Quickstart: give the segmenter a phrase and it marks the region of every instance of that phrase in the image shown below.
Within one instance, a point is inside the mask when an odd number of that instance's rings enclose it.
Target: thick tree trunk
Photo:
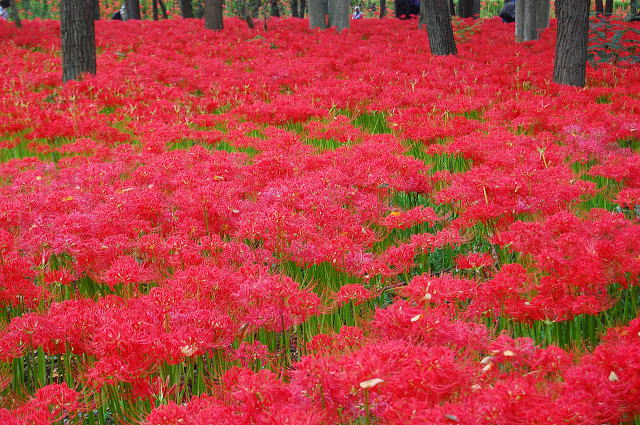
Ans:
[[[538,0],[538,4],[537,25],[539,30],[539,34],[545,29],[549,27],[550,15],[550,0]]]
[[[583,87],[585,83],[588,34],[589,0],[556,0],[557,32],[554,67],[554,79],[555,83]]]
[[[473,0],[473,17],[475,18],[479,18],[480,16],[480,9],[481,7],[480,0]]]
[[[180,0],[179,3],[182,17],[185,18],[192,18],[194,17],[193,10],[192,0]]]
[[[456,9],[455,5],[454,0],[449,0],[450,17],[451,16],[456,16]]]
[[[595,0],[594,4],[595,8],[595,12],[598,14],[603,14],[604,12],[604,7],[603,0]]]
[[[9,13],[11,18],[14,22],[16,26],[16,27],[21,28],[22,26],[21,21],[16,3],[16,0],[9,0]]]
[[[309,0],[309,20],[310,28],[316,28],[325,29],[327,28],[326,17],[328,6],[323,0]]]
[[[335,26],[337,32],[340,33],[342,30],[350,28],[350,0],[336,0],[333,19],[333,26]]]
[[[458,7],[458,13],[459,17],[463,18],[467,18],[472,16],[473,14],[473,6],[474,0],[459,0]]]
[[[335,15],[337,0],[327,0],[327,13],[328,27],[334,26]]]
[[[205,28],[208,29],[219,31],[223,29],[223,0],[205,0],[205,15],[204,13]]]
[[[612,15],[613,5],[613,0],[605,0],[605,8],[604,12],[605,16],[610,16]]]
[[[520,42],[524,40],[525,15],[525,0],[516,1],[515,18],[515,37],[516,41]]]
[[[298,16],[298,4],[297,0],[290,0],[290,8],[291,16],[297,18]]]
[[[83,73],[96,74],[96,54],[94,20],[94,4],[93,0],[62,0],[60,4],[62,61],[63,69],[63,82],[78,78]]]
[[[300,18],[304,18],[306,11],[307,5],[306,0],[299,0],[299,8],[298,17]]]
[[[520,1],[524,1],[525,5],[524,28],[524,41],[530,41],[538,39],[538,26],[537,22],[538,10],[538,0],[518,0]]]
[[[386,16],[387,12],[386,4],[386,0],[380,0],[380,5],[379,18],[382,19]]]
[[[425,7],[427,19],[427,30],[431,53],[434,55],[444,55],[457,54],[457,51],[450,19],[450,12],[447,6],[446,0],[425,0]]]
[[[139,0],[126,0],[126,4],[127,20],[139,20],[141,19],[140,6]]]

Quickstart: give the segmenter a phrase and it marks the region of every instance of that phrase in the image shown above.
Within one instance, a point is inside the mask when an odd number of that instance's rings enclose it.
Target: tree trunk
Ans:
[[[525,5],[524,28],[524,41],[530,41],[538,39],[538,26],[537,22],[538,8],[538,0],[524,0]]]
[[[278,0],[270,0],[270,16],[275,17],[280,17],[280,9],[278,4]]]
[[[447,5],[446,0],[425,0],[425,8],[427,19],[427,30],[431,53],[434,55],[444,55],[457,54],[457,51],[452,29],[449,11]]]
[[[189,18],[194,18],[192,0],[180,0],[179,3],[181,13],[182,17],[186,19]]]
[[[419,18],[418,23],[418,28],[420,29],[424,27],[426,29],[427,22],[426,21],[426,17],[425,0],[420,0]]]
[[[163,0],[157,0],[159,4],[164,19],[168,19],[168,16],[166,8],[164,3]]]
[[[290,0],[290,6],[291,16],[297,18],[298,16],[298,4],[297,0]]]
[[[340,33],[342,30],[350,28],[350,0],[336,0],[335,4],[333,20],[333,26],[335,26],[337,32]]]
[[[464,18],[468,18],[472,16],[473,14],[473,6],[474,0],[459,0],[458,7],[458,13],[459,17]]]
[[[159,17],[158,5],[158,1],[156,0],[152,0],[152,19],[155,21],[157,21]]]
[[[595,12],[598,14],[602,14],[604,13],[604,9],[603,0],[595,0]]]
[[[126,4],[127,20],[139,20],[141,19],[140,6],[139,0],[126,0]]]
[[[326,17],[328,6],[323,0],[309,0],[309,18],[310,28],[316,28],[325,29],[327,28]]]
[[[613,5],[613,0],[606,0],[605,3],[605,8],[604,12],[605,16],[610,16],[612,15]]]
[[[16,27],[20,28],[22,27],[21,20],[20,18],[18,9],[15,0],[9,0],[9,13],[11,18],[15,23]]]
[[[100,5],[99,0],[95,0],[94,3],[94,20],[100,20]]]
[[[480,9],[481,7],[480,0],[473,0],[473,17],[475,18],[479,18],[480,16]]]
[[[538,0],[538,4],[537,25],[540,33],[545,29],[549,27],[550,15],[550,0]]]
[[[82,73],[96,74],[96,54],[94,20],[94,9],[95,5],[93,0],[62,0],[60,4],[62,61],[63,71],[63,82],[79,78]]]
[[[379,18],[382,19],[386,16],[387,12],[386,5],[386,0],[380,0],[380,5]]]
[[[251,15],[249,12],[246,2],[248,0],[239,0],[240,14],[240,18],[245,21],[250,29],[254,29],[255,28],[255,24]]]
[[[450,17],[451,16],[456,16],[456,9],[455,5],[454,0],[449,0]]]
[[[300,18],[304,18],[306,11],[307,5],[306,0],[299,0],[299,8],[298,17]]]
[[[515,37],[516,41],[520,42],[524,40],[525,13],[525,0],[516,1],[515,18]]]
[[[205,24],[205,28],[208,29],[219,31],[223,29],[223,0],[205,0],[205,14],[204,18]]]
[[[554,67],[554,79],[555,83],[583,87],[585,82],[587,51],[588,34],[589,0],[556,0],[557,32]]]

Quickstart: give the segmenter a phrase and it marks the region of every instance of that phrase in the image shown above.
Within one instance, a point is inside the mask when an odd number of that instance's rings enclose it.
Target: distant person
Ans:
[[[112,15],[112,20],[116,20],[125,21],[126,19],[126,7],[124,3],[123,3],[122,7]]]
[[[0,1],[0,19],[8,20],[9,18],[9,14],[7,10],[10,6],[10,4],[9,0],[4,0]]]
[[[361,19],[363,18],[363,14],[360,9],[359,6],[356,6],[352,15],[352,19]]]
[[[504,6],[499,15],[504,23],[511,23],[515,22],[515,17],[516,5],[515,0],[511,0],[513,1],[508,1]]]

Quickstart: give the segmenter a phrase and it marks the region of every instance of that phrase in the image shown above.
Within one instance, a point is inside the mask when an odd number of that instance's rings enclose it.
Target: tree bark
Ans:
[[[605,16],[610,16],[612,15],[613,5],[613,0],[605,0],[605,5],[604,12]]]
[[[309,20],[310,28],[316,28],[325,29],[327,28],[326,17],[328,6],[323,0],[309,0]]]
[[[290,8],[291,16],[297,18],[298,16],[298,4],[297,0],[290,0]]]
[[[179,3],[182,17],[186,19],[187,18],[194,18],[192,0],[180,0]]]
[[[434,55],[444,55],[457,54],[457,50],[453,34],[450,17],[450,12],[447,6],[446,0],[425,0],[425,8],[427,19],[427,30],[431,53]]]
[[[307,5],[306,0],[299,0],[299,8],[298,17],[300,18],[304,18],[306,11]]]
[[[94,9],[95,5],[93,0],[62,0],[60,4],[62,61],[63,69],[63,82],[79,78],[82,73],[96,74],[96,54],[94,20]]]
[[[515,37],[516,41],[520,42],[524,40],[525,15],[525,0],[516,1],[515,18]]]
[[[141,19],[140,6],[139,0],[126,0],[126,4],[127,20],[139,20]]]
[[[382,19],[386,16],[387,12],[386,4],[386,0],[380,0],[380,5],[379,18]]]
[[[9,13],[11,18],[15,23],[16,27],[21,28],[22,26],[21,20],[20,18],[18,9],[15,0],[9,0]]]
[[[94,20],[100,20],[100,5],[99,0],[95,0],[94,3]]]
[[[158,5],[158,1],[156,0],[152,0],[152,19],[155,21],[157,21],[159,17]]]
[[[557,32],[554,67],[554,82],[561,84],[584,87],[585,82],[587,51],[588,34],[589,0],[556,0]]]
[[[464,18],[468,18],[472,16],[473,16],[473,14],[474,0],[459,0],[458,7],[458,13],[459,17]]]
[[[335,9],[334,8],[333,26],[335,26],[337,32],[340,33],[342,30],[350,28],[350,0],[336,0]]]
[[[223,29],[223,0],[205,0],[205,14],[204,18],[205,24],[205,28],[208,29],[219,31]]]
[[[426,29],[427,22],[425,21],[427,20],[426,13],[425,4],[425,0],[420,0],[419,18],[418,23],[418,28],[420,29],[424,27]]]
[[[473,0],[473,17],[475,18],[479,18],[480,16],[480,9],[481,7],[480,0]]]
[[[537,25],[539,30],[539,34],[545,29],[549,27],[550,17],[550,0],[538,0],[538,6]]]
[[[537,22],[538,10],[538,0],[518,0],[520,1],[524,1],[525,5],[524,28],[524,41],[530,41],[538,39],[538,26]]]
[[[454,0],[449,0],[450,17],[451,16],[456,16],[456,9],[455,5]]]

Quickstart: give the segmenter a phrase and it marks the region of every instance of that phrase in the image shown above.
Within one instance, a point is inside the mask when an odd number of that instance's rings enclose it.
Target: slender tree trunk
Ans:
[[[425,0],[420,0],[420,8],[419,13],[418,28],[420,29],[424,27],[426,30],[427,21],[425,5]]]
[[[604,9],[603,0],[595,0],[595,12],[598,14],[602,14],[604,13]]]
[[[192,18],[194,17],[193,10],[192,0],[180,0],[179,3],[182,17],[185,18]]]
[[[298,17],[300,18],[304,18],[306,11],[307,5],[306,0],[299,0],[299,10]]]
[[[555,83],[583,87],[585,83],[588,34],[589,0],[556,0],[557,32],[554,67],[554,79]]]
[[[550,0],[538,0],[538,6],[537,25],[539,30],[539,34],[545,29],[549,27],[550,15]]]
[[[450,17],[451,16],[456,16],[456,9],[455,5],[454,0],[449,0]]]
[[[530,41],[538,39],[538,26],[537,22],[538,8],[538,0],[524,0],[525,5],[524,28],[524,41]]]
[[[255,28],[255,24],[251,15],[249,12],[246,2],[248,0],[239,0],[240,12],[240,18],[245,21],[250,29],[254,29]]]
[[[473,0],[473,17],[475,18],[479,18],[480,16],[480,9],[481,7],[480,0]]]
[[[427,30],[431,53],[434,55],[444,55],[457,54],[457,50],[454,38],[451,24],[450,15],[447,5],[446,0],[425,0],[425,7],[427,19]]]
[[[205,24],[205,28],[218,31],[223,29],[223,0],[205,0],[205,14],[204,18]]]
[[[18,9],[16,4],[16,0],[9,0],[9,13],[11,18],[15,23],[16,27],[21,28],[22,26],[21,20],[20,18]]]
[[[316,28],[325,29],[327,28],[326,17],[328,5],[321,0],[309,0],[309,18],[310,28]]]
[[[157,0],[159,4],[163,17],[163,19],[168,19],[168,16],[166,8],[164,3],[163,0]]]
[[[152,19],[156,22],[159,18],[158,1],[156,0],[152,0]]]
[[[290,0],[290,6],[291,16],[297,18],[298,16],[298,1],[296,0]]]
[[[604,12],[605,16],[610,16],[612,15],[613,5],[613,0],[605,0],[605,8]]]
[[[380,5],[379,18],[382,19],[386,16],[387,12],[386,4],[386,0],[380,0]]]
[[[328,27],[334,26],[335,15],[337,0],[327,0],[327,9]]]
[[[335,26],[337,32],[340,33],[342,30],[350,28],[350,0],[336,0],[334,12],[333,22],[333,26]]]
[[[79,78],[82,73],[96,74],[96,55],[94,21],[94,9],[95,5],[93,0],[61,0],[60,6],[61,28],[61,37],[63,76],[63,82]]]
[[[525,20],[525,0],[516,1],[515,18],[515,37],[516,41],[520,42],[524,40]]]
[[[139,0],[127,0],[126,3],[127,20],[139,20],[141,19],[140,6]]]
[[[100,20],[100,4],[99,0],[95,0],[94,3],[94,20]]]
[[[458,7],[458,13],[459,17],[463,18],[467,18],[472,16],[473,14],[473,6],[474,0],[459,0]]]
[[[273,17],[279,17],[281,16],[279,7],[278,0],[269,0],[270,2],[270,15]]]

